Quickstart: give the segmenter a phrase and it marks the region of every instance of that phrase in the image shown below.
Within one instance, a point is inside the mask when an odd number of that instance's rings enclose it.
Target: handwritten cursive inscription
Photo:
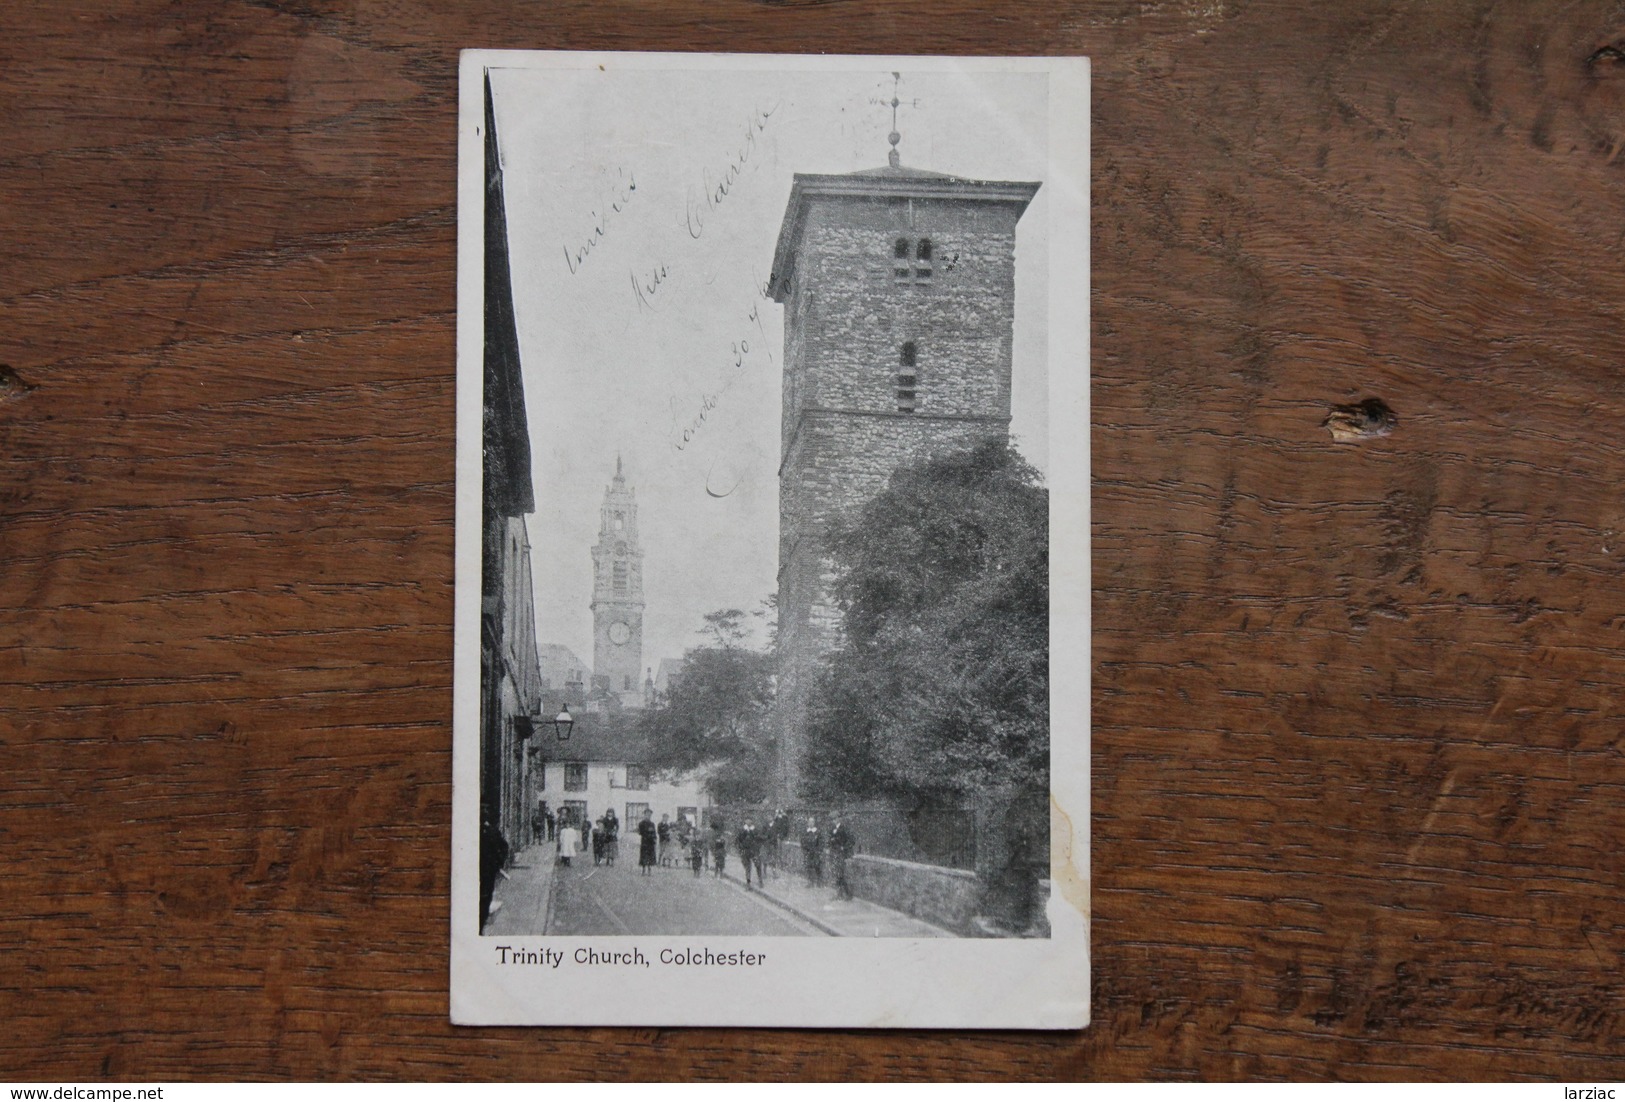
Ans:
[[[760,314],[759,303],[753,303],[746,320],[754,325],[759,336],[754,346],[749,337],[743,337],[731,343],[730,351],[734,378],[743,370],[754,351],[758,356],[765,355],[769,364],[774,363],[774,357],[766,341],[766,331]]]
[[[680,441],[674,444],[676,451],[683,451],[689,443],[705,424],[711,411],[716,408],[720,396],[716,394],[708,394],[702,397],[701,407],[698,413],[682,431]]]
[[[758,137],[766,128],[768,120],[780,105],[765,109],[758,106],[747,122],[743,142],[735,154],[731,157],[718,176],[713,176],[709,170],[702,170],[702,189],[698,198],[690,191],[686,205],[686,227],[690,237],[697,240],[703,235],[707,216],[718,209],[728,197],[758,150]]]
[[[707,424],[710,413],[720,405],[722,397],[737,383],[747,370],[764,362],[768,365],[774,364],[774,355],[768,346],[766,329],[761,316],[759,303],[754,302],[744,320],[754,326],[756,336],[744,335],[731,342],[728,351],[729,363],[722,386],[715,392],[703,395],[700,409],[672,442],[673,449],[682,452]],[[673,423],[674,429],[677,421],[674,410]]]
[[[732,484],[724,492],[717,492],[712,486],[712,475],[714,471],[714,466],[707,471],[705,482],[705,490],[708,496],[715,499],[721,499],[730,496],[739,486],[743,480],[743,475],[736,475]]]
[[[630,203],[636,191],[635,177],[624,169],[619,169],[616,184],[607,200],[600,203],[602,211],[593,209],[590,213],[594,223],[582,243],[573,248],[567,245],[563,248],[568,270],[573,275],[578,272],[592,253],[607,235],[613,218],[624,210]]]
[[[661,263],[641,275],[635,272],[628,272],[639,310],[653,309],[652,301],[669,276],[669,265]]]

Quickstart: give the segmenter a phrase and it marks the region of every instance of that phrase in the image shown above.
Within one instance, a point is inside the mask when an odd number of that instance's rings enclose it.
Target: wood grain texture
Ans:
[[[1625,1075],[1622,708],[1625,704],[1625,336],[1625,11],[1618,4],[1145,2],[982,5],[967,0],[433,5],[423,0],[11,4],[0,15],[0,573],[0,1007],[0,1078],[1620,1078]],[[452,570],[456,51],[467,46],[1071,54],[1094,57],[1094,1027],[1069,1035],[453,1029],[447,1020]],[[1371,398],[1398,416],[1390,436],[1337,444],[1323,423],[1333,408]]]

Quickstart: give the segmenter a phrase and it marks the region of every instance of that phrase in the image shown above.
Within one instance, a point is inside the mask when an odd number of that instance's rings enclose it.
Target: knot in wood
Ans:
[[[1335,406],[1322,424],[1329,430],[1334,440],[1338,442],[1354,442],[1389,435],[1398,425],[1397,415],[1380,399],[1372,398],[1353,405]]]

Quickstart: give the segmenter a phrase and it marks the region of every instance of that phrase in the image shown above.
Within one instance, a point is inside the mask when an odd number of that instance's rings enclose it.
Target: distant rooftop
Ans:
[[[589,713],[573,709],[574,726],[569,741],[559,742],[550,723],[537,726],[534,738],[540,740],[544,760],[550,762],[573,762],[644,763],[652,756],[651,744],[640,728],[641,711],[601,712]]]
[[[588,667],[574,652],[564,645],[554,643],[538,645],[538,662],[542,679],[549,691],[562,691],[570,681],[590,682]]]

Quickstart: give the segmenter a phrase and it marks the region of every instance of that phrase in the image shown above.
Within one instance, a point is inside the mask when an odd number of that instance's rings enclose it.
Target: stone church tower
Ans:
[[[778,797],[788,801],[799,795],[809,693],[819,660],[836,642],[840,614],[829,597],[830,571],[822,541],[832,525],[878,493],[898,466],[963,449],[1009,432],[1017,225],[1039,183],[970,180],[901,166],[895,147],[888,167],[842,175],[795,175],[777,245],[769,291],[786,309],[780,469]]]
[[[642,699],[642,625],[644,605],[642,578],[643,551],[638,539],[636,492],[627,488],[619,456],[613,481],[605,490],[598,541],[591,550],[594,567],[593,597],[591,606],[594,616],[593,688],[613,692],[625,702],[636,706]]]

